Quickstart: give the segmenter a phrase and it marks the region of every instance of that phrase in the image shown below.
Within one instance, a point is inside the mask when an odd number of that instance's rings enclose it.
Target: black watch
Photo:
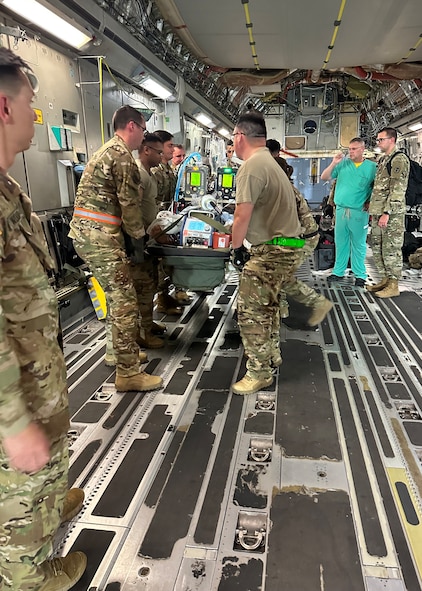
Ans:
[[[383,214],[391,215],[391,211],[384,211]]]

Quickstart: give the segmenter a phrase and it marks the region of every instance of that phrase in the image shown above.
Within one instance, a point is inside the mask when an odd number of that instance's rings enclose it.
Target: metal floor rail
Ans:
[[[120,394],[114,390],[114,370],[104,366],[105,338],[103,325],[91,316],[66,331],[65,341],[72,419],[70,484],[85,488],[85,507],[73,522],[61,528],[56,551],[84,550],[88,556],[88,570],[74,589],[80,591],[184,590],[305,591],[324,589],[415,591],[422,588],[421,500],[422,496],[422,364],[422,281],[420,275],[411,273],[401,282],[402,296],[384,301],[353,285],[352,276],[332,288],[326,282],[327,273],[316,272],[310,260],[298,274],[334,301],[336,307],[317,330],[291,330],[284,323],[281,330],[283,364],[276,373],[273,385],[258,394],[245,397],[232,395],[230,387],[245,370],[245,360],[234,315],[238,275],[229,272],[227,282],[210,295],[197,295],[180,319],[167,318],[166,348],[150,351],[146,370],[164,376],[164,389],[155,392]],[[370,277],[375,277],[369,260]]]

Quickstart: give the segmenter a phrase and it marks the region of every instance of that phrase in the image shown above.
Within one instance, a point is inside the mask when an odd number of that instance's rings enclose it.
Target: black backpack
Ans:
[[[405,196],[406,205],[412,207],[416,205],[422,204],[422,166],[417,162],[411,159],[403,151],[397,151],[387,164],[387,169],[389,176],[391,173],[392,161],[397,154],[404,154],[409,160],[410,167],[408,183]]]

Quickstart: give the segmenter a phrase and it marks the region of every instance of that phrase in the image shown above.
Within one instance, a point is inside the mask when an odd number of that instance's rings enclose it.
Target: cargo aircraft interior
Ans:
[[[407,208],[400,296],[383,300],[356,284],[350,270],[340,283],[327,282],[334,263],[333,220],[322,206],[331,186],[320,175],[340,149],[346,152],[352,137],[364,138],[367,158],[377,158],[377,132],[387,126],[398,130],[400,148],[422,165],[422,6],[420,0],[301,0],[289,3],[278,0],[213,0],[0,0],[0,40],[29,63],[40,83],[34,103],[37,118],[31,148],[17,157],[10,173],[30,196],[41,221],[56,268],[51,280],[58,298],[67,366],[71,421],[69,486],[85,490],[84,507],[72,521],[61,526],[54,550],[59,555],[80,549],[89,557],[86,572],[72,590],[83,591],[412,591],[422,590],[422,269],[409,264],[409,255],[422,246],[422,201]],[[112,136],[112,112],[125,103],[142,111],[149,132],[166,129],[187,152],[176,190],[180,199],[206,212],[216,207],[219,214],[235,202],[235,175],[226,160],[226,146],[240,114],[250,109],[264,114],[268,136],[281,142],[281,154],[294,169],[292,182],[306,198],[320,226],[321,244],[297,272],[299,278],[331,300],[335,306],[319,326],[309,328],[310,309],[289,299],[289,314],[281,324],[281,365],[274,370],[274,384],[254,394],[238,397],[230,388],[245,373],[245,358],[236,315],[239,274],[230,262],[229,242],[217,243],[204,219],[185,217],[179,245],[157,251],[174,270],[174,282],[191,296],[178,316],[154,311],[155,322],[165,324],[164,347],[148,349],[144,371],[163,377],[163,388],[149,392],[116,392],[114,368],[104,363],[107,342],[103,303],[88,268],[76,254],[67,235],[80,172],[93,153]],[[379,281],[371,250],[370,237],[366,263],[369,285]],[[77,40],[60,31],[62,21],[78,34]],[[178,249],[189,250],[192,256],[178,257]],[[48,29],[50,15],[61,19]]]

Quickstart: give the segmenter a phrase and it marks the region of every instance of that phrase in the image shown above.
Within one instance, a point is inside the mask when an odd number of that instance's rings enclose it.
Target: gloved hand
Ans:
[[[242,244],[242,246],[238,248],[232,249],[231,254],[231,261],[234,266],[237,270],[241,272],[243,268],[246,263],[250,258],[250,254],[246,248]]]
[[[132,237],[123,231],[123,235],[124,237],[126,254],[132,263],[137,264],[144,262],[144,244],[145,242],[144,237],[137,239]]]
[[[145,259],[144,254],[144,246],[145,242],[144,238],[137,239],[131,238],[132,245],[133,247],[133,251],[129,257],[132,263],[137,264],[144,262]]]

